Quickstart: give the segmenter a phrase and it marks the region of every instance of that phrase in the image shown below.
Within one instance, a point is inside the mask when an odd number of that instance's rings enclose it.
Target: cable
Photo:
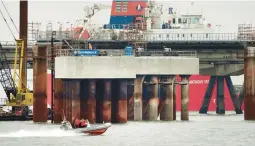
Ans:
[[[17,32],[19,33],[18,29],[17,28],[17,27],[14,22],[7,9],[3,1],[4,0],[1,0],[2,3],[8,15],[14,26]]]
[[[0,12],[2,16],[8,27],[15,41],[16,41],[15,35],[14,35],[12,31],[5,18],[0,8]]]

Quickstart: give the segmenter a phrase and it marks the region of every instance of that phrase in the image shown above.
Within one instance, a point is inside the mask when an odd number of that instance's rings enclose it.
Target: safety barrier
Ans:
[[[139,36],[140,40],[141,38],[146,41],[254,41],[255,39],[255,34],[253,37],[252,35],[249,37],[245,36],[245,37],[240,34],[236,33],[168,33],[162,32],[158,33],[152,32],[144,32],[139,34],[130,32],[131,33],[114,33],[110,31],[104,31],[100,32],[94,32],[90,33],[90,37],[89,40],[98,41],[120,41],[137,40]],[[56,32],[55,38],[60,40],[67,39],[78,39],[72,37],[73,32]],[[38,40],[49,40],[51,39],[51,35],[47,34],[47,32],[39,32]]]
[[[1,45],[4,46],[16,46],[16,41],[0,41]],[[31,41],[29,40],[27,44],[28,45],[34,45],[36,41],[35,40]]]

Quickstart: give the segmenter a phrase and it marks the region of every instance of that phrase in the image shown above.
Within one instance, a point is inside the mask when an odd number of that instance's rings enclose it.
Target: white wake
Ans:
[[[35,130],[25,130],[23,129],[15,132],[3,133],[1,131],[0,136],[1,137],[64,137],[77,136],[81,134],[77,133],[76,133],[72,131],[65,131],[58,129],[44,130],[46,129],[40,130],[41,129]]]

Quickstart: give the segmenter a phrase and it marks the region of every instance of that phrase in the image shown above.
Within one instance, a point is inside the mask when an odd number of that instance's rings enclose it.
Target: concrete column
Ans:
[[[117,114],[117,121],[120,123],[126,123],[127,121],[127,80],[120,80],[119,83],[120,81],[119,88],[120,88],[119,91],[119,98],[117,104],[118,113]]]
[[[33,122],[47,122],[48,118],[47,99],[47,60],[46,56],[47,52],[47,47],[45,46],[41,47],[37,46],[35,46],[32,51],[33,51]]]
[[[174,84],[173,89],[173,120],[176,120],[176,84]]]
[[[189,98],[188,97],[189,92],[188,94],[188,89],[189,79],[190,75],[183,75],[179,76],[181,77],[181,120],[185,120],[185,121],[189,120],[188,102]]]
[[[245,49],[244,68],[244,119],[247,120],[255,120],[255,47],[248,47]]]
[[[134,82],[128,82],[127,85],[127,100],[128,98],[127,104],[128,120],[134,120]]]
[[[168,76],[166,82],[168,83],[165,86],[165,97],[163,97],[163,106],[162,110],[160,114],[160,120],[167,121],[172,121],[174,120],[173,107],[174,109],[173,102],[173,98],[174,100],[173,93],[174,88],[173,90],[173,88],[174,76]]]
[[[60,79],[54,79],[54,123],[61,123],[63,119],[62,118],[63,114],[62,116],[63,112],[62,114],[63,104],[63,81]]]
[[[157,76],[152,76],[150,82],[151,82],[150,89],[151,87],[151,91],[148,98],[149,98],[149,102],[146,108],[148,112],[148,117],[146,119],[150,121],[152,121],[157,120],[158,116],[158,103],[159,105],[158,96],[158,80]]]
[[[104,93],[103,106],[102,111],[103,109],[103,121],[106,122],[111,122],[111,99],[112,99],[111,95],[112,97],[111,92],[111,80],[107,79],[108,80],[104,80]]]
[[[142,95],[143,89],[142,91],[143,86],[144,76],[137,76],[135,80],[134,81],[134,120],[137,121],[142,121]]]
[[[73,123],[76,118],[80,119],[80,81],[78,80],[72,80],[71,83],[71,100],[72,106],[71,104],[72,114],[72,121]]]

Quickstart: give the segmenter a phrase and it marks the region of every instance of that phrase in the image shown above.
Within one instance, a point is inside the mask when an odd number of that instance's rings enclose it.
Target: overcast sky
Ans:
[[[212,25],[222,25],[221,32],[237,32],[237,25],[243,23],[253,23],[255,26],[255,1],[195,1],[193,7],[198,11],[202,11],[204,16],[207,21],[211,22]],[[42,29],[46,30],[45,24],[50,21],[53,23],[55,28],[59,27],[58,26],[57,22],[62,22],[60,23],[66,24],[65,27],[70,27],[65,22],[74,22],[76,18],[81,18],[85,15],[83,9],[86,5],[90,5],[94,3],[100,3],[108,5],[112,4],[110,0],[100,1],[96,0],[90,1],[85,0],[81,1],[51,1],[47,0],[43,1],[34,0],[29,2],[29,22],[42,22]],[[19,1],[9,0],[5,0],[4,2],[14,22],[19,29]],[[187,2],[179,1],[180,2],[174,1],[169,2],[161,1],[156,1],[162,4],[166,7],[171,6],[175,9],[184,12],[191,6],[191,1]],[[97,24],[105,24],[109,23],[110,9],[99,11],[92,19],[92,23]],[[0,41],[14,41],[9,30],[1,16],[0,18],[0,26],[1,30]],[[0,8],[6,18],[14,33],[16,33],[16,37],[18,36],[2,4],[0,4]],[[242,84],[243,80],[243,75],[238,77],[232,77],[234,84]]]
[[[221,31],[233,32],[237,32],[237,25],[241,23],[255,23],[255,16],[254,18],[255,10],[255,1],[225,1],[221,2],[217,1],[216,2],[210,1],[195,1],[193,7],[195,7],[196,11],[202,11],[205,19],[212,23],[213,26],[218,24],[222,25]],[[85,0],[81,1],[53,1],[45,0],[43,1],[33,0],[29,2],[29,22],[36,21],[42,22],[42,29],[46,29],[45,25],[48,21],[52,21],[56,29],[58,26],[57,22],[61,22],[64,23],[68,21],[70,22],[74,22],[76,18],[80,18],[85,15],[83,9],[85,6],[96,2],[111,5],[111,1],[107,0],[101,1],[96,0],[90,1]],[[5,0],[4,2],[16,25],[19,26],[19,1],[9,0]],[[99,11],[92,19],[92,23],[97,24],[105,24],[109,22],[110,9]],[[164,7],[172,6],[176,10],[184,12],[191,6],[191,2],[184,2],[180,0],[182,2],[173,1],[169,2],[161,1],[158,2],[164,4]],[[0,22],[1,30],[0,40],[13,40],[6,25],[1,16]],[[0,8],[3,12],[10,25],[14,28],[12,24],[9,20],[8,16],[4,9],[2,4],[0,4]]]

